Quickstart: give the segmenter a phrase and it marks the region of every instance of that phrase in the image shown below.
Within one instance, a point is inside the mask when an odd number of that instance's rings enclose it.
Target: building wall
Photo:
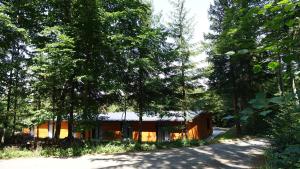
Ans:
[[[30,132],[30,128],[23,128],[22,131],[22,133],[30,135],[28,134],[32,133]]]
[[[211,113],[204,113],[206,114],[202,114],[194,119],[193,120],[188,126],[189,132],[189,139],[204,139],[208,137],[212,134],[212,117]]]
[[[62,121],[61,124],[60,136],[58,137],[61,139],[66,138],[68,135],[68,122],[66,121]]]
[[[49,122],[45,122],[44,123],[34,127],[33,132],[34,137],[39,138],[44,138],[51,137],[52,135],[52,125],[56,126],[55,125],[55,123]],[[68,122],[66,121],[62,121],[61,123],[61,127],[60,134],[59,138],[62,139],[68,136]],[[24,128],[23,131],[23,133],[28,134],[30,133],[30,129],[28,128]],[[49,129],[49,124],[50,123],[50,127]]]
[[[205,113],[203,114],[202,114],[193,119],[193,121],[189,122],[188,122],[187,126],[188,132],[188,136],[187,134],[188,139],[193,140],[204,139],[211,135],[212,133],[212,117],[211,113]],[[182,131],[178,131],[176,132],[170,132],[170,140],[173,140],[171,141],[182,139],[184,134],[183,135]],[[172,122],[168,125],[174,126],[179,125],[183,125],[183,123],[177,122]]]
[[[39,126],[34,128],[34,137],[43,138],[47,138],[48,136],[48,122],[44,123],[40,125]]]
[[[156,131],[157,130],[156,126],[156,122],[143,122],[142,125],[142,134],[141,132],[142,138],[142,142],[155,142],[157,140]],[[130,122],[132,123],[128,123],[132,126],[133,132],[132,137],[133,135],[133,140],[138,141],[138,137],[139,125],[140,127],[139,122]]]
[[[188,139],[194,140],[207,138],[212,132],[212,117],[210,113],[206,113],[198,116],[191,122],[188,122]],[[184,124],[181,122],[143,122],[142,127],[142,142],[154,142],[158,140],[157,132],[159,126],[178,126]],[[122,138],[122,130],[121,125],[122,127],[122,122],[101,122],[99,127],[100,131],[99,130],[100,139],[105,140],[118,140]],[[34,136],[40,138],[45,138],[49,136],[48,123],[47,122],[40,125],[34,129]],[[138,140],[139,122],[135,121],[136,122],[128,122],[129,126],[131,126],[132,134],[132,139],[136,141]],[[62,121],[61,124],[60,138],[62,139],[68,136],[68,121]],[[182,139],[183,135],[182,131],[174,131],[169,133],[169,139],[174,141],[175,140]],[[88,139],[92,138],[92,131],[84,131],[84,139]],[[74,135],[75,138],[82,138],[82,133],[76,132]],[[28,129],[24,129],[24,133],[28,133]]]
[[[120,139],[122,138],[121,131],[121,122],[104,122],[100,124],[100,126],[102,133],[102,139],[105,140],[115,140]]]

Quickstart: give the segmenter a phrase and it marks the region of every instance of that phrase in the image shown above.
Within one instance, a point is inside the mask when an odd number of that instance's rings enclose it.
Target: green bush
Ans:
[[[285,168],[289,169],[300,168],[300,107],[295,98],[293,93],[286,93],[285,95],[277,97],[267,98],[265,94],[259,93],[261,94],[257,94],[256,98],[250,101],[252,108],[242,112],[244,112],[245,117],[252,115],[254,113],[258,114],[261,119],[268,123],[269,128],[268,132],[268,136],[270,140],[273,148],[269,150],[267,154],[267,165],[273,168]]]

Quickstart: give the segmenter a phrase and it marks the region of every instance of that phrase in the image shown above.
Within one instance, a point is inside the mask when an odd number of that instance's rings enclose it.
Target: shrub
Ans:
[[[270,127],[268,133],[269,138],[271,141],[272,147],[267,154],[267,163],[271,166],[275,168],[300,168],[300,107],[293,93],[286,93],[285,95],[277,97],[267,98],[265,94],[258,94],[255,99],[251,100],[250,102],[252,105],[252,111],[244,111],[244,113],[258,113],[260,116],[260,118],[266,121]]]

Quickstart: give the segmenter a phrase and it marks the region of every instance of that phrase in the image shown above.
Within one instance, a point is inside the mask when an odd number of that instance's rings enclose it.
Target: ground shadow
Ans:
[[[192,148],[187,148],[173,149],[154,152],[144,153],[135,153],[123,154],[112,156],[104,156],[101,158],[90,158],[90,161],[95,169],[103,169],[108,168],[112,169],[123,168],[154,168],[158,169],[175,168],[216,168],[220,169],[224,168],[229,169],[251,168],[260,157],[266,145],[238,145],[232,144],[230,145],[218,144],[207,146],[203,146]],[[104,163],[112,163],[107,167],[97,167],[98,163],[100,165]]]

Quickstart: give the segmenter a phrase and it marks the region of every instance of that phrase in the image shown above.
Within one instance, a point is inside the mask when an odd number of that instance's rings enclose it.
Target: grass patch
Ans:
[[[15,147],[6,147],[0,150],[0,159],[8,159],[12,158],[29,157],[34,157],[39,156],[39,150],[35,150],[33,151],[21,148]]]
[[[103,142],[87,142],[82,145],[74,145],[70,147],[66,148],[56,147],[55,146],[51,147],[41,147],[35,150],[31,150],[9,147],[0,150],[0,159],[5,159],[23,157],[37,157],[41,156],[48,157],[56,157],[61,158],[76,157],[89,154],[110,154],[130,152],[149,151],[154,151],[162,149],[178,148],[183,147],[189,147],[205,145],[206,143],[205,141],[193,140],[180,140],[176,141],[168,142],[148,143],[144,143],[140,144],[135,142],[123,142],[119,141]]]

